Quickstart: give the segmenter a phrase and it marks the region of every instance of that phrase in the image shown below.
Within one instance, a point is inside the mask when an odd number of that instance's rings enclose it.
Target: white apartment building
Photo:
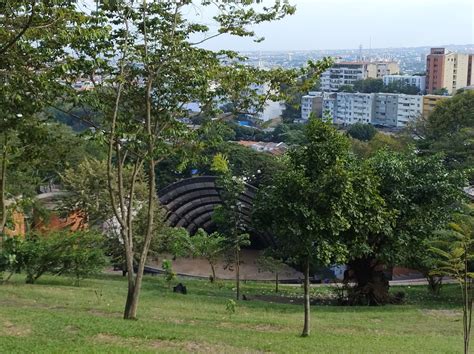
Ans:
[[[423,96],[417,95],[411,95],[387,93],[377,93],[375,99],[375,106],[372,124],[381,125],[391,127],[405,127],[408,123],[417,119],[422,115],[423,107]]]
[[[353,124],[358,122],[367,124],[372,122],[374,111],[374,107],[375,93],[338,93],[337,96],[336,109],[336,113],[334,117],[334,122],[338,124]]]
[[[377,93],[375,101],[374,116],[371,123],[376,125],[389,126],[393,127],[397,125],[398,96],[398,94],[388,93]]]
[[[314,108],[314,99],[322,100],[322,104],[318,101],[317,106],[318,112],[322,113],[317,117],[330,118],[336,124],[342,124],[349,125],[357,123],[380,125],[388,127],[405,127],[408,123],[417,119],[422,116],[423,110],[423,96],[419,95],[412,95],[389,93],[349,93],[343,92],[335,93],[311,92],[302,98],[302,107],[307,100],[309,102],[304,111],[307,115],[307,119],[303,118],[303,107],[302,110],[302,122],[308,119]]]
[[[321,75],[321,89],[325,92],[335,92],[339,91],[340,87],[346,85],[353,85],[355,81],[371,78],[381,78],[385,75],[399,74],[399,65],[395,62],[371,62],[361,61],[359,62],[339,62],[335,64]]]
[[[322,117],[328,119],[329,119],[334,122],[336,116],[337,104],[337,93],[324,93],[322,109]]]
[[[394,82],[402,82],[407,85],[411,85],[417,87],[421,93],[424,93],[426,89],[426,76],[404,75],[384,75],[383,77],[383,81],[384,85],[388,85]]]
[[[313,113],[320,118],[322,112],[322,108],[323,96],[322,92],[314,92],[310,91],[308,94],[303,96],[301,100],[301,118],[303,121],[307,121]]]
[[[397,118],[396,123],[396,127],[405,127],[408,123],[417,119],[422,116],[423,108],[423,96],[417,95],[411,95],[399,94],[398,97]]]

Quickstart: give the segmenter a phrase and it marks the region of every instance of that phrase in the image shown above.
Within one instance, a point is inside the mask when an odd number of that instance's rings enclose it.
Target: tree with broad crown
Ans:
[[[465,180],[462,174],[449,172],[439,156],[427,157],[419,156],[412,152],[401,153],[382,150],[367,161],[370,172],[373,176],[372,180],[354,188],[363,206],[371,208],[352,218],[352,227],[342,236],[349,253],[348,273],[356,285],[352,302],[362,304],[383,304],[393,301],[388,292],[388,282],[383,272],[383,266],[403,265],[422,270],[425,268],[422,263],[426,252],[426,242],[431,239],[433,232],[446,223],[451,212],[455,210],[464,196],[462,190]]]

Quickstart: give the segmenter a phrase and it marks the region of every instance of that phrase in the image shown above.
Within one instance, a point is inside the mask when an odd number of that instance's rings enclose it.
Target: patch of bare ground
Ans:
[[[151,349],[167,349],[186,352],[187,353],[253,353],[262,353],[257,351],[252,351],[248,349],[219,344],[214,344],[205,342],[187,341],[179,342],[181,341],[152,341],[150,344]]]
[[[98,309],[92,308],[87,310],[88,313],[96,316],[114,318],[121,318],[122,314],[118,312],[110,312]]]
[[[252,351],[248,349],[219,344],[214,344],[205,342],[187,341],[155,340],[150,340],[134,337],[125,338],[111,334],[105,333],[100,333],[92,339],[96,342],[120,346],[123,347],[148,348],[154,350],[167,350],[179,352],[194,353],[260,353],[262,352]]]
[[[235,329],[255,331],[258,332],[281,332],[285,330],[285,328],[281,326],[273,324],[251,324],[223,322],[218,323],[218,327]]]
[[[190,319],[174,318],[164,317],[154,316],[153,318],[161,322],[167,323],[178,324],[187,324],[194,325],[198,324],[199,321],[194,320]]]
[[[99,333],[93,337],[94,342],[123,346],[131,346],[136,345],[144,343],[142,342],[144,341],[139,338],[131,337],[123,337],[117,336],[113,334],[107,333]]]
[[[335,334],[348,335],[357,335],[363,333],[361,332],[368,333],[378,335],[385,335],[389,336],[390,332],[383,330],[385,329],[379,328],[368,328],[348,327],[339,327],[335,328],[330,328],[330,332]]]
[[[17,325],[9,321],[4,321],[1,328],[0,329],[0,333],[7,336],[20,337],[26,337],[31,334],[31,330],[29,326],[21,325]]]
[[[68,333],[72,334],[76,334],[80,332],[80,328],[76,326],[73,325],[69,325],[65,327],[64,330]]]
[[[458,310],[440,309],[424,309],[419,311],[423,312],[422,313],[430,316],[437,317],[447,317],[451,318],[458,317],[462,316],[462,312]]]

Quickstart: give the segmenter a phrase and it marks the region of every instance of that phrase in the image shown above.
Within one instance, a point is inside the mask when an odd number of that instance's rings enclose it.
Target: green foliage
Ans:
[[[370,93],[372,93],[383,92],[384,88],[383,79],[368,78],[364,80],[358,80],[354,82],[353,88],[353,92]]]
[[[260,255],[256,262],[256,263],[259,268],[259,270],[268,271],[275,274],[275,292],[277,293],[279,290],[279,279],[278,281],[279,272],[281,272],[285,264],[281,258],[278,258],[271,253],[274,253],[270,248],[268,253],[268,251]]]
[[[220,256],[222,256],[225,250],[227,245],[227,241],[226,237],[217,232],[209,234],[202,229],[198,229],[198,230],[194,236],[190,237],[189,242],[190,253],[194,257],[200,257],[206,259],[211,267],[212,275],[209,280],[213,282],[217,279],[215,271],[215,266]]]
[[[67,194],[61,201],[60,209],[65,213],[69,213],[72,210],[79,210],[85,214],[87,218],[87,223],[92,226],[97,226],[113,217],[114,213],[110,201],[110,196],[108,188],[106,161],[97,160],[92,158],[86,158],[75,166],[67,169],[61,174],[62,185]],[[134,189],[134,208],[138,208],[139,204],[144,202],[146,198],[146,178],[143,170],[139,170],[136,179],[136,183]],[[129,165],[124,168],[124,175],[125,185],[129,187],[129,182],[132,178],[133,170]],[[115,188],[114,193],[118,199],[118,192]],[[128,188],[125,193],[129,194]],[[118,177],[114,176],[116,181]],[[118,185],[114,182],[114,186]]]
[[[308,261],[317,264],[327,264],[334,260],[338,255],[343,256],[342,248],[337,242],[337,235],[348,227],[349,221],[344,216],[345,207],[342,202],[346,197],[349,180],[349,174],[345,167],[349,154],[349,144],[347,138],[341,135],[329,124],[313,118],[308,124],[306,132],[308,143],[300,148],[291,151],[284,167],[277,172],[272,184],[261,189],[258,196],[255,215],[262,227],[268,228],[276,238],[277,247],[288,257],[293,257],[299,262]]]
[[[229,316],[231,316],[236,313],[236,309],[237,305],[235,301],[232,299],[228,299],[225,307],[227,312]]]
[[[304,124],[279,124],[273,132],[272,141],[277,142],[283,142],[289,145],[300,145],[304,144],[307,140],[304,130]]]
[[[17,256],[20,239],[16,237],[10,237],[3,235],[0,241],[0,283],[5,282],[14,274],[18,267]],[[7,271],[10,274],[4,279],[4,275]]]
[[[425,252],[424,241],[430,237],[434,231],[447,222],[448,217],[464,196],[462,190],[465,184],[465,179],[462,174],[449,171],[438,156],[426,157],[419,156],[414,153],[401,153],[386,151],[380,151],[369,161],[379,179],[380,183],[379,191],[388,208],[396,213],[394,232],[394,238],[384,238],[377,244],[378,249],[375,253],[381,258],[391,263],[407,264],[416,263],[417,256]]]
[[[433,90],[432,93],[434,95],[441,95],[445,96],[448,95],[448,90],[445,88],[441,88],[439,89]]]
[[[60,258],[61,260],[61,268],[57,273],[69,275],[75,278],[76,285],[78,285],[80,280],[101,272],[107,263],[103,250],[103,235],[93,231],[85,231],[77,232],[77,231],[68,235],[63,235],[64,239],[62,241],[66,243],[65,248]]]
[[[418,147],[423,153],[431,155],[441,153],[445,155],[445,161],[450,168],[455,169],[468,170],[470,180],[474,180],[474,171],[472,171],[474,164],[474,155],[472,152],[474,149],[474,92],[467,90],[452,97],[445,100],[440,101],[432,113],[427,119],[418,120],[412,131],[419,137],[415,142]]]
[[[299,78],[295,81],[290,83],[282,83],[280,87],[283,96],[281,100],[284,102],[284,108],[282,114],[282,119],[284,124],[290,124],[294,122],[294,120],[301,118],[301,102],[302,92],[315,91],[319,90],[320,84],[320,75],[332,65],[332,58],[326,57],[317,62],[309,61],[307,67],[301,69],[297,76]]]
[[[340,86],[338,91],[341,92],[353,93],[355,92],[354,87],[355,86],[351,85],[345,84],[347,85],[342,85]]]
[[[352,138],[351,141],[352,150],[357,157],[362,158],[368,158],[373,156],[379,151],[384,150],[388,150],[396,152],[401,152],[406,151],[411,147],[405,143],[400,136],[395,136],[387,134],[380,132],[376,132],[374,136],[368,141],[362,141],[358,139]]]
[[[228,160],[226,156],[220,153],[219,153],[214,156],[211,167],[211,170],[216,173],[228,173],[229,171],[229,164]]]
[[[39,234],[29,234],[23,239],[16,237],[11,237],[4,240],[2,255],[9,257],[11,261],[9,267],[11,272],[26,272],[26,283],[34,283],[39,278],[46,273],[58,275],[61,274],[68,274],[74,277],[77,284],[83,278],[99,272],[106,263],[102,249],[103,237],[99,234],[92,231],[76,231],[74,232],[56,232],[45,235]]]
[[[394,81],[384,86],[383,90],[380,92],[396,93],[412,95],[416,95],[420,93],[420,89],[415,85],[411,85],[403,81],[399,80],[400,81]]]
[[[349,136],[353,137],[351,138],[357,139],[361,141],[370,141],[377,133],[377,132],[376,128],[372,125],[370,124],[356,123],[352,125],[351,125],[347,132]]]
[[[172,266],[172,262],[169,260],[165,259],[162,263],[162,266],[164,273],[165,280],[169,289],[171,286],[171,282],[175,280],[176,278],[176,274],[173,269]]]
[[[282,270],[285,264],[282,259],[276,258],[270,255],[262,254],[257,260],[256,262],[259,268],[260,269],[271,272],[272,273],[277,273]]]
[[[438,232],[439,238],[432,243],[431,251],[437,256],[435,269],[431,273],[432,275],[453,277],[461,286],[463,302],[463,321],[464,343],[464,354],[469,353],[469,347],[472,317],[472,307],[474,299],[474,291],[473,284],[474,274],[473,270],[474,254],[474,205],[466,205],[463,212],[454,214],[452,222],[448,223],[448,229]]]

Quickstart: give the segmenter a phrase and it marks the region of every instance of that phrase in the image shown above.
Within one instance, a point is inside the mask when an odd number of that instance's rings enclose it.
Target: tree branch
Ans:
[[[34,17],[36,12],[35,8],[37,0],[33,0],[31,7],[32,5],[32,7],[30,15],[24,27],[10,40],[7,44],[0,48],[0,55],[4,54],[7,50],[17,42],[26,32],[31,26]]]

